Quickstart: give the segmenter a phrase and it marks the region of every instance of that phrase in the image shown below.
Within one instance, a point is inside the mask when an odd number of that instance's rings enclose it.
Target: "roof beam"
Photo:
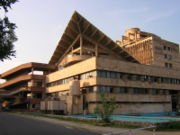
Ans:
[[[78,28],[79,33],[81,33],[81,29],[80,28],[79,23],[76,22],[76,21],[72,19],[71,21],[75,24],[77,25],[77,30]]]
[[[67,41],[67,40],[61,39],[61,41],[68,45],[72,43],[68,42]]]
[[[98,30],[96,28],[94,31],[90,36],[91,37],[93,37],[96,33]]]
[[[70,31],[71,31],[75,34],[77,35],[78,33],[78,31],[77,31],[71,27],[69,27]]]
[[[112,42],[109,38],[108,40],[110,40],[106,42],[105,46],[106,46]]]
[[[68,48],[62,56],[58,61],[58,64],[64,57],[71,49],[79,39],[81,34],[79,34],[76,38]]]
[[[105,36],[106,35],[101,35],[101,36],[98,40],[99,43]]]
[[[68,32],[66,32],[63,34],[71,40],[72,40],[77,36],[74,36]]]
[[[78,29],[78,25],[76,21],[75,23],[75,21],[71,19],[71,22],[73,26],[75,32],[76,31],[78,33],[79,33]]]
[[[68,45],[65,43],[60,43],[62,44],[59,43],[56,49],[66,49],[65,45]]]
[[[88,37],[84,35],[82,35],[84,38],[95,45],[97,44],[97,45],[107,51],[111,54],[119,58],[120,58],[122,57],[116,54],[116,53],[109,49],[105,47],[101,44]]]
[[[113,50],[117,48],[118,47],[120,47],[115,45],[112,49]]]
[[[85,33],[87,30],[91,25],[90,22],[85,28],[82,33]]]

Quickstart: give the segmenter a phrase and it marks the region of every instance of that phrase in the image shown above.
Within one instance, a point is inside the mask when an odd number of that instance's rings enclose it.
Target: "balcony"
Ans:
[[[7,81],[7,82],[0,84],[0,88],[3,89],[7,89],[5,88],[9,87],[13,85],[16,85],[16,87],[19,83],[24,82],[28,82],[30,80],[34,79],[38,80],[42,80],[46,78],[45,77],[44,75],[23,75],[18,77],[17,77]]]
[[[74,55],[70,54],[66,56],[61,62],[59,66],[61,66],[65,67],[76,63],[82,61],[91,57],[93,56],[87,55],[80,55],[82,56],[78,55],[72,54]]]

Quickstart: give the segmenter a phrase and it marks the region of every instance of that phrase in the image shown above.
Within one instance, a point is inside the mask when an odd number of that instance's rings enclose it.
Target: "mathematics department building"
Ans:
[[[138,28],[127,29],[121,39],[115,42],[103,33],[87,20],[78,13],[75,12],[69,22],[48,64],[34,63],[29,63],[21,65],[1,74],[1,78],[7,81],[1,84],[0,85],[0,98],[1,106],[11,106],[11,108],[19,108],[23,109],[47,111],[62,112],[65,114],[84,114],[82,113],[92,114],[95,108],[101,105],[100,93],[105,93],[106,97],[114,97],[118,106],[114,113],[119,114],[149,113],[154,112],[163,112],[180,111],[180,60],[179,45],[175,43],[165,40],[154,34],[142,31]],[[41,71],[42,74],[37,75],[35,71]]]

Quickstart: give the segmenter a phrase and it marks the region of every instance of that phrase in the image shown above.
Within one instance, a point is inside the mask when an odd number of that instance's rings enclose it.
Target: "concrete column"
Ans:
[[[98,54],[98,45],[96,43],[95,48],[95,55],[97,58]]]
[[[34,73],[34,68],[31,68],[32,76]]]
[[[81,34],[80,39],[80,56],[82,56],[83,52],[83,38]]]

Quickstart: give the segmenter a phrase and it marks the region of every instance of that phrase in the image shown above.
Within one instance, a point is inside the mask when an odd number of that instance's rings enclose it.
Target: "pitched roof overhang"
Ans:
[[[75,40],[77,40],[80,35],[81,35],[89,40],[101,45],[105,48],[108,49],[115,54],[119,56],[123,59],[127,61],[138,63],[139,63],[137,60],[126,51],[118,45],[111,39],[98,29],[92,24],[77,12],[75,11],[70,20],[55,50],[49,62],[49,64],[57,64],[62,57],[63,57],[66,50],[68,50]]]

